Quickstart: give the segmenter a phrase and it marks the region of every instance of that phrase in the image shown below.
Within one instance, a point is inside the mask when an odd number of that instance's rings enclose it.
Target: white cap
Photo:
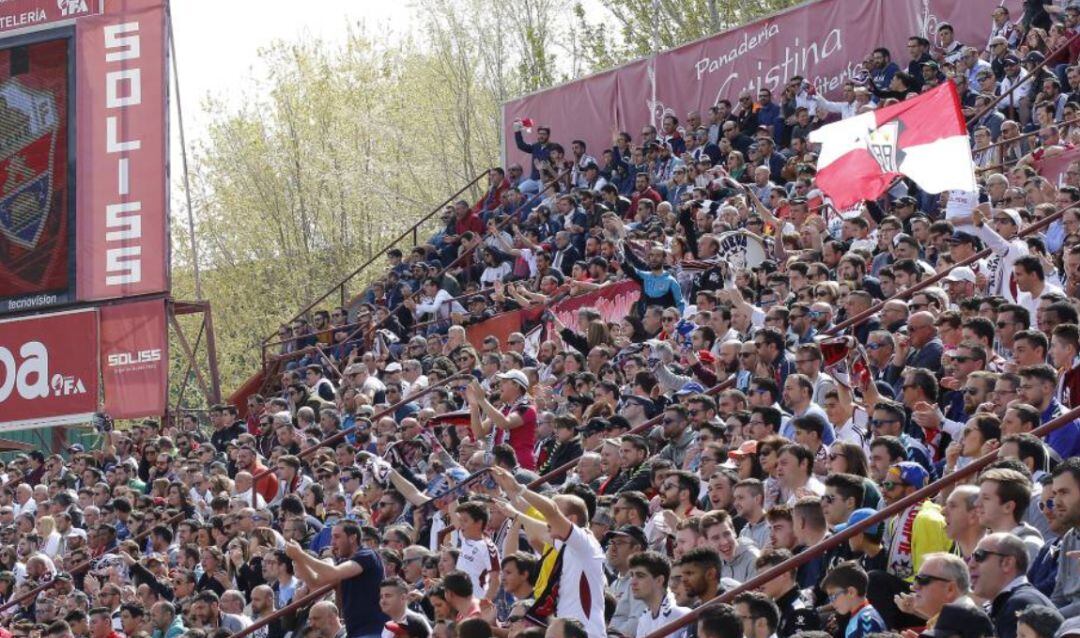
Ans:
[[[507,380],[515,382],[525,390],[528,390],[530,384],[527,375],[522,371],[517,369],[514,369],[494,375],[501,380]]]
[[[972,269],[965,266],[961,266],[953,269],[944,279],[945,281],[952,282],[966,282],[974,284],[976,283],[976,276]]]
[[[387,373],[401,372],[402,370],[401,364],[397,362],[393,362],[385,366],[384,371]]]

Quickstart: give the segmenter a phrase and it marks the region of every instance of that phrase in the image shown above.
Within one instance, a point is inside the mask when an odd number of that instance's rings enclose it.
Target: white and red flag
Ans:
[[[968,134],[955,86],[951,80],[936,88],[897,104],[853,116],[811,132],[809,142],[822,144],[818,162],[817,185],[831,198],[834,206],[842,210],[862,200],[874,200],[885,192],[897,177],[907,176],[926,192],[939,193],[948,190],[976,191],[977,187]]]

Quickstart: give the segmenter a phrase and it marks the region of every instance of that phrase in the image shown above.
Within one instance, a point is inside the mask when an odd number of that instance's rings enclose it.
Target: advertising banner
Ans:
[[[169,257],[167,191],[167,53],[166,14],[161,0],[117,0],[109,2],[107,13],[80,19],[76,25],[76,46],[80,65],[76,85],[77,141],[77,295],[84,301],[149,294],[167,290]]]
[[[102,0],[9,0],[0,4],[0,34],[61,23],[73,19],[99,12]]]
[[[101,369],[105,400],[103,411],[115,419],[128,419],[162,415],[165,411],[167,394],[168,342],[165,300],[155,300],[105,306],[100,309],[101,323]]]
[[[957,41],[984,49],[988,38],[991,12],[1003,0],[817,0],[764,19],[596,75],[504,103],[504,137],[507,161],[528,165],[528,156],[515,147],[512,125],[515,118],[529,118],[539,125],[551,126],[552,139],[568,148],[572,139],[586,140],[589,153],[595,157],[611,144],[611,127],[630,132],[637,139],[644,124],[660,125],[663,115],[673,114],[682,122],[689,111],[698,111],[707,122],[707,110],[723,97],[735,103],[741,90],[773,89],[774,97],[789,79],[797,75],[814,84],[822,94],[837,96],[844,82],[862,70],[862,61],[877,47],[887,47],[901,69],[909,62],[906,46],[907,37],[921,34],[936,43],[938,26],[945,21],[955,26]],[[1023,14],[1018,0],[1005,0],[1015,21]]]
[[[98,313],[91,309],[0,321],[0,431],[46,427],[88,422],[96,410],[98,397]]]
[[[1070,164],[1076,161],[1080,160],[1080,149],[1068,149],[1059,154],[1044,158],[1035,163],[1035,167],[1040,175],[1048,180],[1057,186],[1065,185],[1065,174]]]

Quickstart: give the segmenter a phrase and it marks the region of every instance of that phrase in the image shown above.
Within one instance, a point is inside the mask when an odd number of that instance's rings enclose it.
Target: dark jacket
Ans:
[[[560,467],[566,463],[582,456],[583,452],[582,442],[580,437],[575,437],[565,442],[557,443],[545,463],[539,470],[540,474],[546,474],[556,468]],[[565,479],[565,473],[551,480],[552,483],[561,485]]]
[[[997,638],[1016,638],[1017,632],[1017,612],[1032,606],[1044,606],[1054,609],[1054,605],[1047,596],[1042,593],[1026,580],[1011,591],[1002,593],[995,597],[991,604],[990,615],[996,628]]]

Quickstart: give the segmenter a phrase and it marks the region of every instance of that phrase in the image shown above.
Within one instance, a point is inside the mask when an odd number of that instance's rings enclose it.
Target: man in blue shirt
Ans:
[[[1043,425],[1063,414],[1067,411],[1055,398],[1057,383],[1057,372],[1047,363],[1023,367],[1019,372],[1021,379],[1019,390],[1020,398],[1040,411]],[[1080,455],[1080,425],[1075,420],[1046,435],[1047,444],[1064,459]]]
[[[361,529],[355,521],[345,520],[334,525],[331,535],[331,546],[338,563],[332,566],[307,553],[296,541],[289,541],[286,545],[286,554],[293,560],[296,574],[307,586],[310,591],[328,585],[340,584],[341,599],[348,638],[375,638],[381,636],[384,624],[389,619],[379,606],[379,589],[384,573],[381,557],[376,551],[363,547],[361,543]]]
[[[762,87],[758,92],[758,105],[756,111],[758,125],[767,127],[774,141],[779,145],[782,135],[784,126],[782,112],[780,106],[772,101],[772,93],[770,89]]]
[[[622,266],[626,276],[642,284],[642,295],[638,305],[643,309],[655,305],[663,308],[676,307],[681,314],[686,306],[680,286],[675,276],[665,270],[666,251],[657,245],[649,249],[647,262],[634,255],[632,251],[627,250]]]

